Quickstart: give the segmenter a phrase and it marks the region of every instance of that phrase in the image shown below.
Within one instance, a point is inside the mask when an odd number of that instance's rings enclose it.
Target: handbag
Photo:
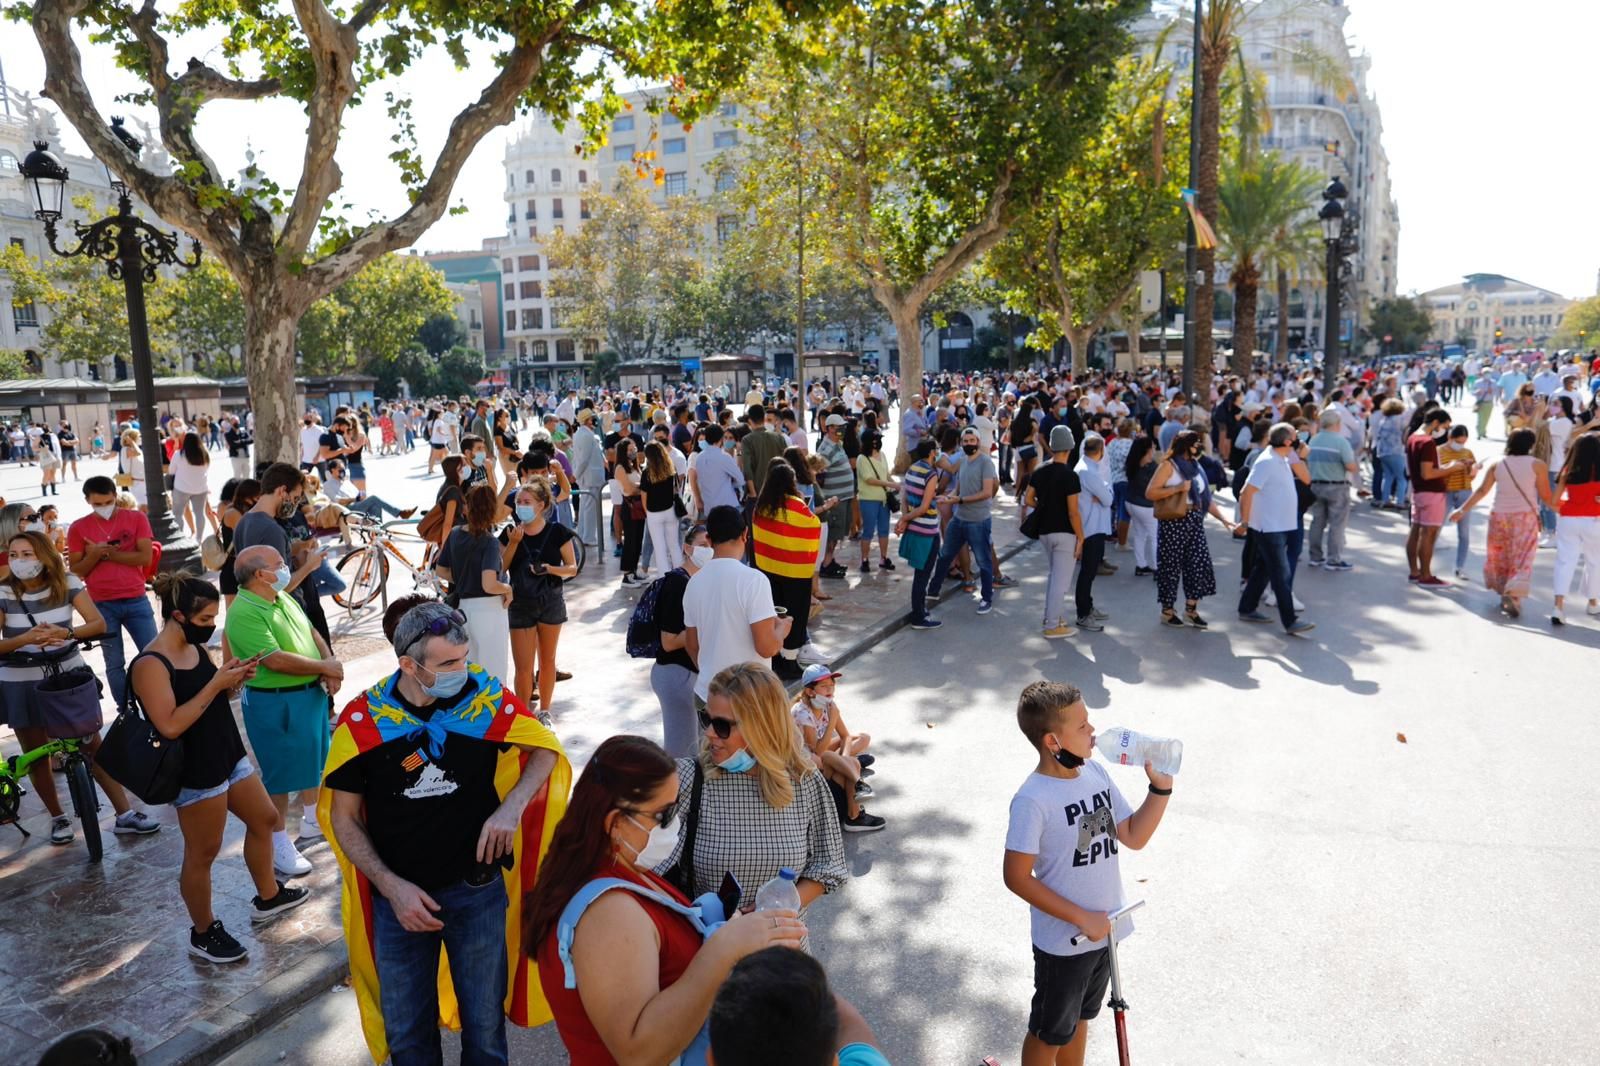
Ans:
[[[678,862],[663,874],[664,878],[691,900],[695,898],[694,855],[703,786],[703,772],[698,758],[693,760],[693,775],[690,806],[687,816],[685,837]]]
[[[1186,485],[1184,490],[1151,501],[1155,519],[1162,521],[1180,520],[1186,518],[1190,510],[1191,504],[1190,494]]]
[[[59,663],[77,652],[73,645],[57,651],[44,651],[36,654],[26,653],[32,661],[28,665],[39,665],[45,675],[34,687],[32,701],[46,733],[53,738],[72,739],[87,737],[99,732],[103,722],[100,700],[101,684],[96,674],[86,665],[63,669]],[[33,627],[40,624],[19,597],[23,611]]]
[[[628,520],[643,522],[646,517],[646,510],[642,492],[624,496]]]
[[[202,564],[207,571],[220,571],[231,555],[231,547],[225,548],[217,534],[213,533],[206,536],[201,544]]]
[[[119,448],[118,455],[118,472],[114,475],[113,482],[119,488],[131,488],[135,480],[132,474],[124,471],[124,457],[123,453]]]
[[[1038,540],[1040,535],[1039,530],[1039,509],[1036,507],[1030,511],[1020,524],[1020,533],[1031,540]]]
[[[129,681],[124,702],[111,726],[102,739],[94,760],[113,778],[147,804],[164,804],[172,802],[180,793],[185,754],[182,738],[170,739],[162,735],[149,720],[133,691],[131,681],[132,667],[142,655],[129,664]],[[171,677],[174,671],[171,663],[158,653],[146,653],[162,662]]]

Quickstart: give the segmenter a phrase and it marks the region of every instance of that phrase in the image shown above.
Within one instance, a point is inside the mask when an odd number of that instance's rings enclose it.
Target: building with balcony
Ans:
[[[1349,11],[1344,0],[1257,0],[1243,18],[1238,50],[1247,68],[1264,79],[1270,128],[1261,145],[1296,160],[1328,179],[1338,175],[1350,192],[1345,204],[1358,243],[1345,284],[1340,333],[1347,343],[1357,337],[1372,303],[1396,295],[1400,220],[1391,184],[1379,103],[1367,84],[1372,58],[1351,47],[1344,30]],[[1289,331],[1292,348],[1325,349],[1325,260],[1320,252],[1290,274]],[[1258,328],[1264,342],[1269,342],[1279,314],[1275,278],[1264,279],[1260,296]],[[1188,35],[1174,32],[1166,38],[1166,58],[1186,72],[1191,60]],[[1167,22],[1151,15],[1136,26],[1141,39],[1153,43]],[[1307,203],[1307,214],[1313,216],[1321,203]]]
[[[0,78],[0,243],[18,248],[39,266],[55,257],[46,242],[44,227],[35,217],[36,201],[19,168],[36,141],[44,141],[69,170],[64,219],[58,224],[58,242],[69,247],[76,243],[71,222],[114,212],[118,200],[105,165],[93,157],[68,153],[61,146],[61,125],[55,114],[35,96],[10,88]],[[62,362],[43,354],[42,330],[50,321],[50,308],[14,299],[10,280],[0,272],[0,350],[22,351],[34,371],[48,378],[126,379],[132,373],[127,352],[107,352],[102,363]],[[144,164],[162,173],[170,166],[155,134],[136,120],[129,120],[130,129],[144,144]],[[137,200],[133,210],[159,225],[159,219]],[[90,213],[79,206],[87,201]]]
[[[1443,344],[1460,344],[1469,350],[1489,353],[1498,347],[1519,348],[1544,347],[1558,329],[1572,301],[1558,293],[1499,274],[1480,273],[1465,276],[1461,283],[1423,292],[1418,298],[1433,320],[1432,339]]]

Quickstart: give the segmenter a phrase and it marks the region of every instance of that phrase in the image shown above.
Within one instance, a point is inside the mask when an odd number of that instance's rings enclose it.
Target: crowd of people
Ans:
[[[81,482],[89,513],[63,529],[50,507],[0,507],[6,623],[0,658],[102,641],[111,699],[137,701],[155,728],[187,751],[175,818],[185,846],[178,887],[191,920],[189,951],[216,964],[243,960],[249,951],[212,912],[211,879],[229,813],[243,822],[255,924],[270,921],[307,900],[305,846],[326,837],[342,874],[344,927],[368,1043],[376,1061],[438,1063],[440,1019],[460,1021],[464,1061],[505,1062],[505,1020],[531,1025],[551,1013],[575,1062],[658,1061],[709,1044],[718,1063],[750,1061],[761,1045],[746,1016],[772,996],[813,995],[818,1061],[883,1062],[859,1018],[804,957],[807,911],[849,881],[842,835],[886,828],[862,803],[873,795],[872,737],[845,724],[838,672],[812,637],[811,622],[844,587],[905,567],[911,578],[904,623],[924,632],[950,621],[960,589],[980,619],[1018,579],[1002,572],[993,523],[1002,492],[1045,562],[1040,632],[1052,640],[1099,632],[1113,621],[1095,590],[1104,579],[1152,581],[1150,627],[1205,630],[1204,601],[1219,592],[1208,519],[1235,539],[1243,561],[1235,616],[1300,635],[1314,628],[1294,585],[1299,562],[1337,574],[1376,563],[1351,556],[1347,531],[1362,509],[1406,509],[1408,580],[1426,590],[1453,587],[1433,570],[1442,529],[1454,526],[1454,578],[1468,575],[1473,509],[1491,496],[1482,575],[1509,617],[1520,616],[1540,546],[1557,550],[1550,621],[1561,626],[1579,567],[1587,612],[1600,615],[1600,361],[1534,365],[1512,355],[1461,366],[1423,359],[1354,367],[1329,388],[1312,369],[1280,367],[1217,380],[1208,396],[1187,396],[1174,375],[1152,370],[1075,375],[1061,368],[931,376],[904,394],[895,377],[755,384],[738,405],[726,389],[572,390],[347,407],[304,415],[295,462],[254,462],[249,413],[156,426],[174,512],[211,546],[217,580],[161,574],[146,594],[154,564],[140,426],[118,426],[117,473]],[[1105,993],[1104,914],[1122,899],[1113,848],[1092,844],[1097,832],[1137,849],[1159,823],[1173,780],[1147,766],[1152,796],[1136,812],[1088,759],[1094,732],[1077,689],[1043,682],[1023,691],[1016,714],[1040,766],[1012,804],[1005,884],[1033,907],[1036,990],[1023,1063],[1081,1061],[1083,1027]],[[350,699],[321,600],[342,587],[318,537],[348,538],[352,518],[413,517],[368,490],[366,457],[414,452],[442,482],[417,527],[446,596],[396,599],[382,621],[396,669]],[[629,611],[625,654],[649,660],[660,737],[613,736],[575,773],[561,742],[558,657],[569,581],[608,541]],[[0,663],[0,705],[24,745],[43,739],[28,700],[38,672]],[[160,827],[101,771],[118,833],[151,834]],[[749,914],[760,886],[787,871],[801,907]],[[73,839],[46,767],[32,779],[52,818],[51,843]],[[226,447],[234,475],[212,500],[208,453]],[[1508,429],[1503,457],[1487,455],[1485,405]],[[1478,405],[1477,434],[1441,403],[1453,394]],[[1109,818],[1074,825],[1109,790]]]

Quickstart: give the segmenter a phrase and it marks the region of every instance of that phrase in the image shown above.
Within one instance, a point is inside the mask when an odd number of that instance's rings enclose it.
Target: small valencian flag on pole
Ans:
[[[1182,191],[1183,200],[1194,226],[1196,246],[1202,249],[1214,249],[1217,245],[1216,234],[1197,206],[1197,190],[1185,187]]]
[[[415,751],[403,760],[402,765],[403,769],[407,772],[415,771],[425,761],[420,751]]]

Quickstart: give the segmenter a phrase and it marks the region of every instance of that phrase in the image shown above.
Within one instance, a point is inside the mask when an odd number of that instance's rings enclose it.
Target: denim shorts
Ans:
[[[1128,481],[1115,481],[1112,486],[1113,492],[1112,510],[1114,523],[1119,523],[1131,521],[1127,506],[1127,497]]]
[[[863,500],[859,502],[862,524],[859,536],[860,541],[868,541],[875,537],[884,538],[889,537],[890,527],[890,517],[886,501]]]
[[[366,480],[366,474],[364,464],[358,463],[347,463],[347,473],[352,480]]]
[[[255,769],[248,756],[240,759],[230,772],[226,781],[210,788],[200,789],[182,788],[172,805],[177,809],[225,794],[233,784],[255,774]]]

